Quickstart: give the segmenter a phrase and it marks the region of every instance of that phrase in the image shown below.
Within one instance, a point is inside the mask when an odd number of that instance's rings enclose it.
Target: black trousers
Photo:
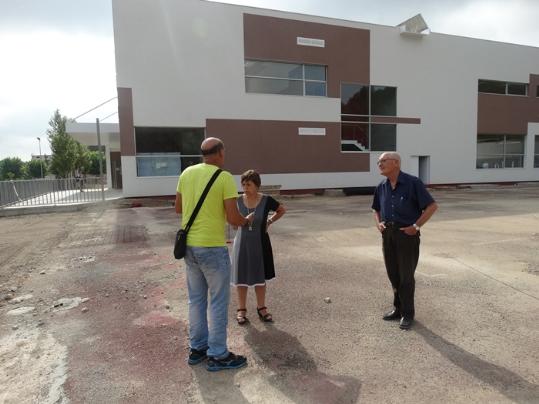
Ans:
[[[404,233],[400,228],[405,226],[394,225],[390,225],[382,232],[383,246],[383,253],[386,270],[394,292],[394,307],[399,310],[402,316],[413,318],[415,314],[414,305],[415,279],[414,276],[419,257],[419,252],[420,238],[419,231],[415,236],[410,236]]]

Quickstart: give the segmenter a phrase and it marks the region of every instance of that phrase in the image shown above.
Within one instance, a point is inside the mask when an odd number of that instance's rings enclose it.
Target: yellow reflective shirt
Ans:
[[[218,247],[226,245],[225,234],[226,215],[224,205],[224,200],[238,197],[238,191],[232,175],[226,171],[222,171],[212,186],[201,207],[188,234],[187,245],[197,247]],[[186,226],[206,185],[218,167],[210,164],[201,163],[187,168],[180,175],[177,188],[177,192],[181,194],[182,204],[182,229]]]

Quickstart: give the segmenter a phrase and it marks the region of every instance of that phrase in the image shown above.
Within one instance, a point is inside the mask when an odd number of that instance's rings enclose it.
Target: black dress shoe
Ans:
[[[413,319],[409,317],[402,317],[399,328],[402,329],[407,330],[411,328],[413,321]]]
[[[399,310],[395,309],[383,315],[383,320],[389,321],[394,320],[399,320],[401,317]]]

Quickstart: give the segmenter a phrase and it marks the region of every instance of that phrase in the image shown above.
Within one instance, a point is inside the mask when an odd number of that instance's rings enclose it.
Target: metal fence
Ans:
[[[11,181],[0,181],[0,208],[33,206],[58,205],[95,202],[104,200],[103,187],[102,181],[97,177],[87,177],[85,178],[49,179],[15,180]]]

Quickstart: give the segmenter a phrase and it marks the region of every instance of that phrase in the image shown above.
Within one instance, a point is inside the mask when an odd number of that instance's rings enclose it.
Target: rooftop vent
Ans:
[[[418,14],[396,26],[400,28],[400,35],[420,37],[430,34],[430,29],[421,15],[422,14]]]

